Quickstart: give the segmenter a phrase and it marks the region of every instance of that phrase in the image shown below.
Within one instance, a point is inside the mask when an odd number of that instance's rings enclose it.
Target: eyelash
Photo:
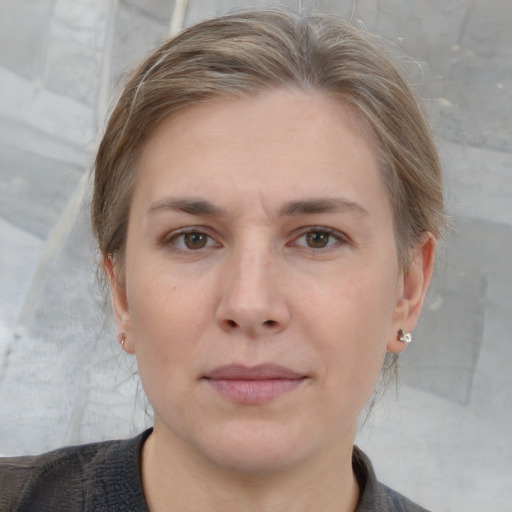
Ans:
[[[221,247],[220,243],[216,242],[214,238],[210,235],[207,229],[200,227],[188,227],[171,233],[163,239],[162,246],[170,246],[174,251],[186,253],[191,253],[216,246]],[[324,227],[311,226],[301,230],[300,234],[293,239],[288,245],[296,245],[307,250],[317,251],[328,250],[334,247],[345,244],[349,242],[347,236],[333,229]],[[204,246],[194,249],[187,247],[179,247],[177,241],[187,235],[198,235],[208,237]],[[296,243],[309,235],[326,235],[329,237],[327,245],[320,247],[312,247],[306,243],[304,245]]]
[[[324,227],[310,226],[302,231],[300,235],[293,240],[292,244],[296,245],[298,240],[305,237],[309,235],[317,234],[326,235],[329,237],[328,245],[321,247],[312,247],[306,244],[300,246],[306,249],[316,251],[327,250],[335,247],[349,242],[348,237],[342,233],[333,229]],[[333,243],[329,243],[331,239],[335,241]]]
[[[209,233],[205,228],[199,227],[188,227],[171,233],[162,240],[162,245],[171,247],[174,251],[186,253],[192,253],[200,250],[201,249],[209,248],[215,245],[220,246]],[[181,238],[183,238],[187,235],[201,235],[207,237],[206,245],[197,249],[193,249],[185,247],[178,247],[177,241]],[[210,242],[214,242],[213,244]]]

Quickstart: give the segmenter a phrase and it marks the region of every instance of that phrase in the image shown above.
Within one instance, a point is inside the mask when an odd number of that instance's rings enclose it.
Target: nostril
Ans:
[[[234,321],[230,319],[228,320],[227,321],[228,326],[233,328],[236,327],[237,327],[237,323]]]
[[[268,320],[264,322],[264,325],[270,327],[272,327],[277,323],[273,320]]]

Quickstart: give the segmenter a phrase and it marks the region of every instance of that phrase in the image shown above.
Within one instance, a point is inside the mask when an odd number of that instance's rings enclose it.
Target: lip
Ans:
[[[257,366],[231,365],[220,366],[209,372],[203,378],[215,391],[228,400],[236,403],[248,405],[258,405],[273,400],[282,395],[291,392],[301,385],[308,377],[284,366],[272,364],[262,364]]]

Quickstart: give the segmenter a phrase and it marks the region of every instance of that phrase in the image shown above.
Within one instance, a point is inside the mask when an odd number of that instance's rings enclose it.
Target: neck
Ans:
[[[207,512],[247,512],[257,510],[261,512],[302,512],[314,510],[325,512],[353,512],[356,508],[359,496],[359,489],[352,470],[352,439],[348,446],[331,447],[326,453],[278,470],[259,472],[243,472],[221,467],[201,458],[194,450],[178,441],[169,444],[167,437],[156,429],[143,446],[142,469],[144,491],[150,512],[189,512],[200,510]]]

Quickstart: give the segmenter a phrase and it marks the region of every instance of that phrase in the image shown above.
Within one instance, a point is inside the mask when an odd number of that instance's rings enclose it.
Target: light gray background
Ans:
[[[107,110],[126,72],[168,34],[172,14],[180,15],[173,0],[0,0],[0,455],[35,453],[67,444],[130,436],[150,423],[131,359],[121,354],[102,308],[102,295],[94,280],[95,253],[83,200],[88,194],[88,173]],[[511,511],[512,496],[512,178],[511,159],[512,111],[512,3],[506,0],[362,0],[302,2],[340,15],[389,39],[424,98],[437,132],[446,174],[448,212],[453,216],[454,231],[441,248],[438,270],[415,341],[402,358],[400,387],[390,386],[358,436],[358,443],[371,455],[380,479],[435,511]],[[233,0],[189,0],[184,19],[185,26],[238,6],[259,5],[263,2],[237,2]]]

